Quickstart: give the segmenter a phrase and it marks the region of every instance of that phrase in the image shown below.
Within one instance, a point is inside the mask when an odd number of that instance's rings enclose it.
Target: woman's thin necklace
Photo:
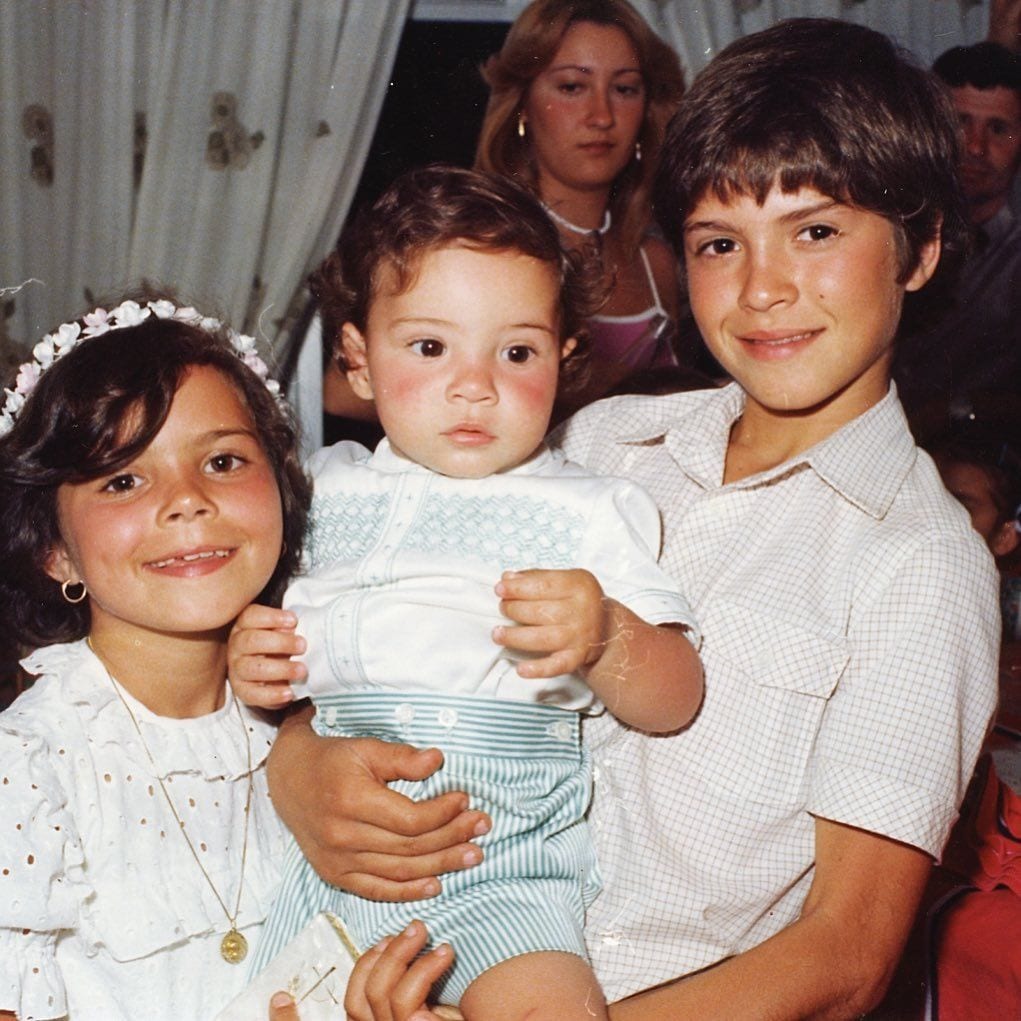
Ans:
[[[247,755],[248,785],[244,813],[245,822],[237,896],[233,914],[229,911],[202,862],[185,829],[185,825],[172,800],[161,776],[155,760],[146,742],[137,719],[119,686],[97,653],[89,636],[86,643],[100,661],[138,736],[141,745],[153,768],[153,773],[189,850],[226,917],[230,928],[221,941],[220,952],[224,960],[234,965],[244,960],[248,951],[247,938],[236,929],[241,902],[248,846],[250,810],[254,785],[250,738],[235,695],[232,690],[232,703],[238,714],[245,737]]]
[[[603,236],[610,230],[612,222],[611,214],[609,209],[605,209],[602,224],[597,228],[587,228],[581,227],[568,220],[558,213],[554,209],[543,202],[543,208],[554,222],[577,235],[588,237],[592,235]]]

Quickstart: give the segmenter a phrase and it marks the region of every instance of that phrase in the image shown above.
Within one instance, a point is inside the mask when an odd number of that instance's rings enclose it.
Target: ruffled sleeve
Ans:
[[[68,797],[50,760],[57,753],[46,738],[32,732],[32,699],[0,715],[0,787],[4,808],[0,821],[0,1008],[15,1011],[20,1018],[59,1018],[65,1014],[64,985],[54,959],[57,933],[77,926],[81,902],[90,894],[82,872],[83,858],[75,824],[68,810]]]
[[[56,934],[0,928],[0,1009],[14,1011],[18,1017],[27,1021],[64,1018],[67,1013],[66,999],[63,981],[55,962],[54,950],[56,942]]]

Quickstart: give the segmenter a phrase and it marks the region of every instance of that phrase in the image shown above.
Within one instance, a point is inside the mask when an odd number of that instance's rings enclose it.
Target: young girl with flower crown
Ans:
[[[254,598],[275,602],[299,555],[310,490],[297,461],[294,429],[252,342],[194,311],[165,299],[98,310],[42,339],[6,397],[0,419],[0,615],[10,640],[36,649],[23,663],[36,682],[0,718],[0,1018],[85,1020],[210,1019],[245,983],[244,958],[256,943],[277,881],[283,833],[267,796],[264,762],[275,732],[269,721],[238,703],[226,686],[226,635],[235,616]]]
[[[702,688],[691,607],[658,567],[659,513],[643,491],[623,480],[594,476],[554,455],[543,444],[562,373],[569,379],[588,292],[581,262],[565,253],[555,227],[529,192],[496,175],[435,165],[400,177],[356,223],[316,278],[317,291],[330,301],[349,378],[358,392],[374,397],[387,436],[372,454],[350,443],[328,448],[314,458],[315,493],[307,568],[290,586],[285,602],[296,615],[307,644],[308,685],[321,732],[442,746],[447,758],[433,782],[399,787],[415,797],[463,788],[493,815],[484,862],[475,872],[447,877],[442,895],[425,906],[381,904],[348,895],[320,881],[295,844],[258,958],[285,944],[318,909],[337,912],[362,950],[421,916],[458,954],[436,994],[474,1019],[605,1019],[601,993],[588,965],[581,934],[584,909],[598,887],[584,818],[592,777],[579,737],[582,717],[606,711],[642,730],[665,732],[686,726],[700,703]],[[240,620],[231,643],[231,680],[284,678],[294,665],[271,654],[298,652],[281,613],[261,632],[259,607]],[[550,983],[561,993],[554,1013],[542,1012]]]

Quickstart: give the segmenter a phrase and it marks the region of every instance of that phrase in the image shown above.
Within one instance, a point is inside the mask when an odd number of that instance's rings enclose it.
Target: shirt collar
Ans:
[[[800,466],[807,466],[845,499],[877,519],[885,515],[915,461],[917,452],[893,383],[888,392],[877,404],[820,443],[787,462],[734,484],[746,488],[766,484]],[[620,443],[635,444],[664,443],[672,458],[689,477],[705,489],[720,487],[731,428],[743,412],[746,395],[736,383],[723,388],[680,395],[687,399],[679,410],[670,398],[663,399],[644,427],[618,439]]]

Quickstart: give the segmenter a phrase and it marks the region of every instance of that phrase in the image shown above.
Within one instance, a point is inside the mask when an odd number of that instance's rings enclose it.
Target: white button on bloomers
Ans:
[[[437,722],[443,727],[447,729],[452,729],[457,725],[459,717],[456,710],[449,708],[442,708],[437,714]]]
[[[556,740],[564,742],[572,740],[573,730],[572,725],[566,721],[562,720],[551,724],[547,729],[548,734]]]
[[[409,703],[402,703],[395,707],[394,712],[395,718],[399,724],[408,725],[414,720],[416,713],[415,707]]]

